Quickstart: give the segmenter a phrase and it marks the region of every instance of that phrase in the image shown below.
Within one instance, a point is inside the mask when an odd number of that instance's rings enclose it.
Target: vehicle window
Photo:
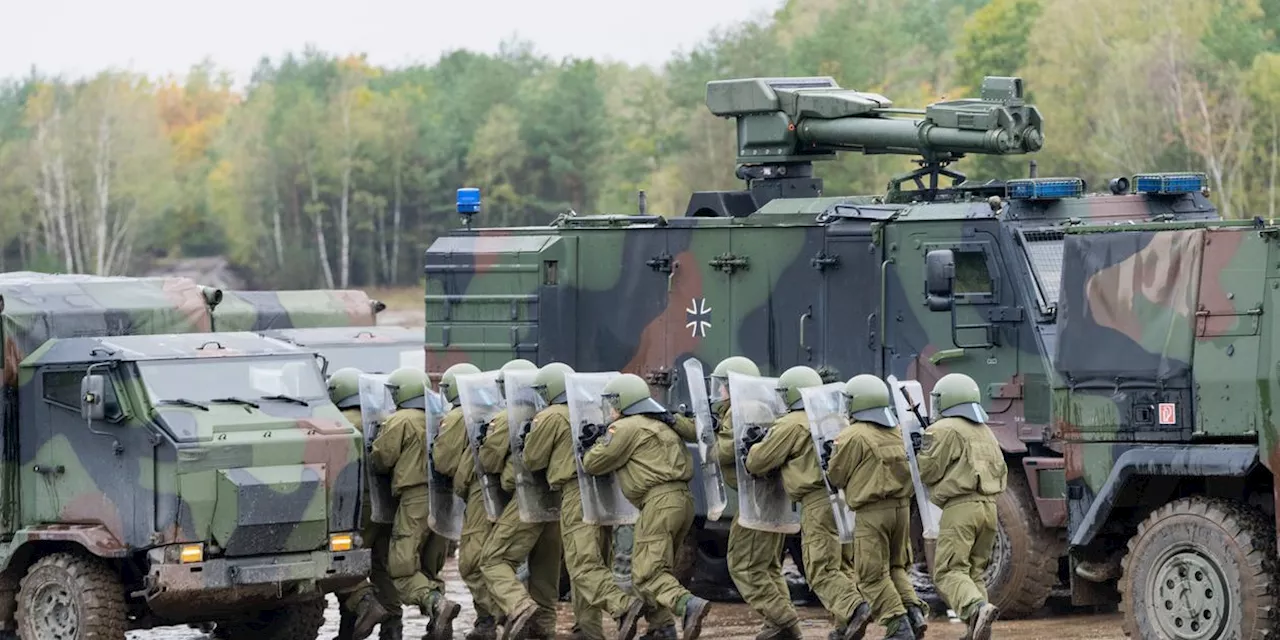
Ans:
[[[955,253],[955,294],[992,294],[992,279],[988,269],[985,253],[978,251],[964,251]]]
[[[80,410],[80,395],[82,379],[85,375],[84,371],[59,371],[43,373],[43,390],[44,398],[48,401],[78,411]]]
[[[1064,238],[1062,232],[1042,232],[1032,231],[1023,233],[1024,245],[1028,262],[1033,272],[1041,298],[1042,310],[1047,312],[1057,307],[1060,289],[1063,256]]]
[[[284,358],[197,358],[186,360],[142,362],[138,366],[146,388],[153,402],[169,401],[182,399],[203,402],[218,398],[238,398],[252,401],[267,396],[285,395],[300,399],[328,399],[327,389],[314,358],[307,356]],[[191,380],[200,380],[199,384],[191,384]]]

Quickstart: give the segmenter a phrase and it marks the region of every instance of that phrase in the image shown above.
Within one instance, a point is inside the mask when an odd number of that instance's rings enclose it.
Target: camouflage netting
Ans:
[[[213,322],[217,331],[265,331],[278,329],[332,327],[373,326],[376,324],[376,314],[383,306],[359,290],[317,290],[312,291],[227,291],[213,313]]]

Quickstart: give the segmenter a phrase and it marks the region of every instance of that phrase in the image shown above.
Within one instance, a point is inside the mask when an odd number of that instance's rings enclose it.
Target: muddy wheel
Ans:
[[[1183,499],[1161,506],[1140,525],[1137,533],[1129,542],[1119,587],[1124,631],[1128,636],[1164,640],[1214,640],[1228,637],[1249,640],[1271,637],[1278,597],[1270,587],[1276,576],[1277,561],[1274,528],[1257,509],[1226,500],[1196,497]]]
[[[315,640],[324,621],[326,602],[322,597],[288,605],[278,609],[260,612],[251,618],[218,624],[213,635],[220,640],[253,640],[269,638],[273,640]]]
[[[1002,619],[1027,617],[1043,607],[1058,579],[1059,558],[1062,545],[1056,532],[1043,527],[1026,478],[1020,473],[1010,473],[1007,490],[997,499],[998,526],[997,540],[990,564],[985,575],[989,598],[1000,610]]]
[[[68,553],[58,553],[40,558],[29,569],[21,581],[16,613],[19,636],[29,640],[69,640],[74,639],[121,640],[125,637],[126,613],[122,587],[116,575],[97,559]]]

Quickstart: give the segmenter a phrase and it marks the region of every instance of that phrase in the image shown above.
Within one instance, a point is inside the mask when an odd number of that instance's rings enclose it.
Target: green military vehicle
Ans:
[[[480,209],[478,189],[459,190],[463,227],[435,240],[426,253],[427,365],[432,374],[462,360],[490,369],[513,357],[570,363],[579,370],[622,370],[642,375],[671,406],[688,401],[681,364],[696,357],[709,369],[727,355],[748,355],[770,376],[798,364],[818,368],[829,381],[864,373],[918,380],[927,389],[946,372],[962,372],[977,379],[1013,477],[999,504],[1000,536],[987,584],[1004,617],[1024,616],[1040,608],[1057,584],[1068,584],[1078,605],[1106,601],[1071,571],[1066,560],[1067,494],[1062,443],[1050,440],[1050,429],[1061,416],[1053,403],[1054,355],[1063,345],[1059,338],[1059,281],[1065,232],[1076,226],[1218,219],[1200,174],[1164,174],[1112,179],[1108,194],[1088,194],[1082,179],[1036,177],[1004,181],[973,182],[949,166],[967,154],[1034,153],[1043,143],[1041,114],[1024,100],[1019,78],[986,78],[980,98],[939,102],[919,111],[896,108],[884,96],[841,89],[830,77],[741,79],[708,83],[707,105],[714,114],[737,121],[739,177],[747,182],[744,190],[693,193],[684,215],[564,215],[542,227],[476,229],[471,220]],[[918,169],[895,178],[882,196],[828,196],[811,167],[844,151],[917,156]],[[729,584],[723,556],[730,511],[713,523],[700,518],[695,533],[695,582]]]
[[[425,368],[425,355],[423,349],[423,329],[393,326],[320,327],[263,331],[262,335],[316,351],[325,357],[330,371],[352,366],[366,373],[388,374],[400,367]]]
[[[330,403],[315,353],[249,333],[211,333],[210,291],[184,279],[122,279],[67,276],[30,278],[10,274],[0,278],[0,337],[3,341],[3,454],[0,477],[0,630],[29,638],[124,637],[125,630],[183,623],[214,622],[220,638],[314,638],[323,621],[324,593],[358,581],[369,571],[370,559],[354,532],[359,528],[360,436]]]
[[[221,299],[213,310],[213,322],[217,331],[252,331],[259,332],[289,329],[335,327],[371,327],[376,325],[376,315],[385,309],[385,303],[369,298],[364,292],[355,290],[245,291],[234,290],[223,292]]]

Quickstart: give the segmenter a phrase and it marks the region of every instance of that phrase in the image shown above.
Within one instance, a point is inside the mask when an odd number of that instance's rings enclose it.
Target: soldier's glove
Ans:
[[[584,453],[593,447],[596,442],[603,434],[606,428],[604,425],[594,424],[584,424],[578,439],[579,449],[579,453]]]
[[[766,434],[765,429],[757,425],[748,426],[744,432],[739,452],[744,459],[749,453],[751,447],[763,440]]]
[[[830,458],[833,454],[834,442],[830,440],[826,440],[822,444],[820,455],[820,460],[821,466],[824,471],[828,470]]]
[[[665,424],[670,427],[676,425],[676,419],[674,414],[670,412],[665,412],[657,415],[656,416],[657,419]]]
[[[688,408],[686,404],[683,403],[679,405],[678,410],[680,414],[687,418],[693,419],[695,416],[694,412]]]
[[[479,425],[477,431],[476,440],[478,444],[482,445],[485,441],[489,427],[489,422],[484,422]]]
[[[923,441],[922,434],[918,432],[912,432],[910,435],[913,452],[918,454],[922,451]]]

